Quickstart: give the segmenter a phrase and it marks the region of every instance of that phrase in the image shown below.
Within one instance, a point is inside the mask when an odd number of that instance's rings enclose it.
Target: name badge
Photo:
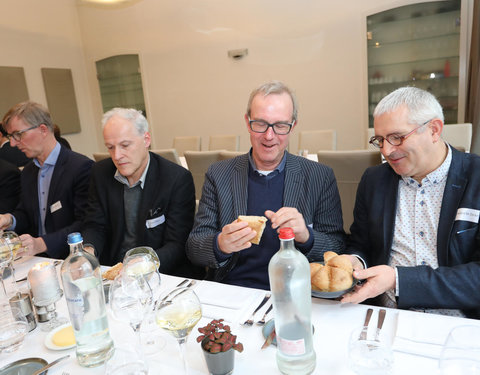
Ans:
[[[156,218],[150,219],[146,221],[146,227],[149,228],[153,228],[165,222],[165,217],[166,216],[162,215]]]
[[[455,220],[467,221],[475,223],[479,223],[480,214],[480,210],[465,208],[460,208],[457,210],[457,214]]]
[[[51,205],[50,208],[51,213],[55,213],[53,212],[57,211],[62,208],[61,202],[59,201],[57,201],[57,202]]]

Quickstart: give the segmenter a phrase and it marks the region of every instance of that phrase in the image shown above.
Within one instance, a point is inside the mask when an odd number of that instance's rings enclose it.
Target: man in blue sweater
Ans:
[[[198,211],[192,231],[187,242],[187,255],[194,264],[208,267],[213,280],[231,284],[265,289],[269,289],[268,264],[271,258],[280,247],[277,232],[281,227],[290,227],[294,229],[296,246],[311,260],[321,260],[325,251],[341,251],[344,246],[344,235],[340,199],[333,171],[324,165],[290,154],[286,150],[291,132],[297,125],[297,101],[290,89],[280,82],[274,81],[262,85],[251,93],[245,116],[245,120],[252,147],[249,152],[238,157],[213,164],[207,172]],[[244,223],[235,221],[239,215],[267,216],[268,221],[260,243],[256,246],[250,242],[257,234]]]

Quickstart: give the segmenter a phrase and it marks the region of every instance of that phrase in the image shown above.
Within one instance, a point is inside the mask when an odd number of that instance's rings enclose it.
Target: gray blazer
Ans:
[[[225,264],[219,265],[214,254],[213,241],[224,226],[231,223],[239,216],[247,213],[248,170],[249,166],[248,153],[232,159],[222,161],[212,164],[207,171],[197,214],[195,218],[194,226],[187,241],[187,255],[192,263],[214,269],[214,279],[220,282],[235,265],[238,254],[234,254]],[[313,247],[307,255],[310,261],[323,259],[323,253],[328,250],[339,252],[344,249],[345,234],[344,233],[340,199],[336,182],[332,169],[319,163],[287,153],[283,202],[283,207],[296,207],[303,216],[307,225],[313,229],[314,241]]]

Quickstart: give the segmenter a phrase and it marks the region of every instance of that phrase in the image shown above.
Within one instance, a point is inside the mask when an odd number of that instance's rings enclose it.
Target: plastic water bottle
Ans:
[[[311,288],[309,263],[305,256],[294,247],[294,231],[290,228],[281,228],[279,233],[280,245],[280,250],[274,255],[270,261],[268,270],[273,301],[274,316],[277,344],[277,364],[280,371],[284,374],[309,374],[314,371],[316,363],[316,354],[313,347],[311,316]]]
[[[92,255],[84,251],[81,233],[72,233],[67,236],[70,249],[70,254],[63,263],[61,270],[62,281],[70,318],[74,331],[76,343],[76,354],[79,365],[86,367],[93,367],[102,364],[112,356],[114,350],[113,342],[110,336],[105,304],[100,266],[98,260]]]

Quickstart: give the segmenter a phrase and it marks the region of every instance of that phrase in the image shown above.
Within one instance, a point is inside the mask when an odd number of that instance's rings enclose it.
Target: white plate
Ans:
[[[56,328],[49,332],[45,338],[44,344],[48,349],[55,350],[65,350],[70,349],[76,346],[76,344],[75,344],[68,346],[59,346],[54,344],[52,340],[54,334],[60,330],[71,325],[70,323],[59,326],[59,327]]]

